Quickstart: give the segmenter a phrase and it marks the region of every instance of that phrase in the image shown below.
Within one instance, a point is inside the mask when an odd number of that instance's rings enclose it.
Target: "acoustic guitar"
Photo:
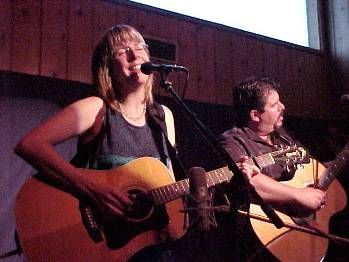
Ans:
[[[345,208],[347,200],[346,193],[336,178],[344,173],[349,171],[349,143],[336,158],[328,169],[315,159],[311,159],[310,163],[299,166],[293,179],[284,183],[294,187],[301,188],[311,185],[315,185],[326,192],[326,205],[311,216],[301,219],[296,217],[292,217],[280,212],[276,212],[284,222],[293,225],[308,228],[307,224],[314,226],[325,234],[329,234],[329,221],[332,216]],[[268,250],[278,259],[283,262],[294,261],[300,261],[304,262],[313,261],[320,261],[325,256],[328,246],[329,240],[316,234],[308,233],[298,229],[283,227],[279,229],[272,224],[268,223],[265,214],[258,205],[251,204],[249,212],[252,217],[250,221],[254,231],[259,239]]]
[[[126,192],[136,196],[134,211],[128,213],[125,218],[118,218],[111,220],[105,220],[81,200],[74,197],[70,194],[47,184],[34,177],[30,178],[23,186],[18,194],[16,204],[16,219],[19,238],[28,261],[125,261],[144,247],[157,244],[166,241],[175,240],[184,235],[184,221],[182,197],[189,193],[189,180],[185,179],[174,183],[168,170],[159,160],[149,157],[144,157],[132,161],[125,165],[111,170],[95,170],[92,175],[93,179],[117,186]],[[288,147],[252,159],[263,166],[269,165],[276,162],[295,161],[302,157],[303,151],[296,147]],[[226,166],[206,173],[208,187],[230,181],[233,175]]]

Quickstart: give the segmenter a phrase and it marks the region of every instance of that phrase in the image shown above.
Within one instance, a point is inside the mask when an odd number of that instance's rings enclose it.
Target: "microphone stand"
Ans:
[[[334,241],[338,243],[340,242],[349,245],[349,239],[335,235],[331,234],[329,234],[315,227],[309,227],[298,225],[296,222],[295,224],[291,223],[284,223],[284,227],[306,233],[320,237],[325,238],[329,240]],[[258,214],[250,213],[245,211],[239,210],[238,209],[238,214],[246,216],[250,218],[262,221],[262,222],[271,223],[269,219]]]
[[[230,156],[224,148],[219,142],[216,138],[214,134],[209,130],[187,106],[174,90],[173,91],[172,83],[166,80],[170,71],[169,70],[159,71],[160,75],[160,86],[173,96],[177,104],[184,109],[187,115],[198,130],[203,138],[205,139],[214,150],[214,151],[218,153],[227,164],[228,168],[236,175],[242,176],[241,172],[234,161],[232,160]],[[263,210],[270,220],[270,222],[274,224],[276,228],[280,228],[284,226],[284,224],[280,217],[278,216],[270,204],[264,202],[260,196],[255,190],[252,186],[249,186],[250,191],[253,195]]]

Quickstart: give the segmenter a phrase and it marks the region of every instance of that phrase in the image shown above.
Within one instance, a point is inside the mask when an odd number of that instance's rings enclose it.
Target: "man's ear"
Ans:
[[[256,110],[251,110],[250,113],[250,119],[255,122],[259,122],[260,120],[260,113]]]

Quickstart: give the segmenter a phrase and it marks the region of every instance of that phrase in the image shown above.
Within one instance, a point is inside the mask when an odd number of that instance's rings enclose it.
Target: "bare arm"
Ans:
[[[17,145],[15,149],[16,153],[36,168],[40,172],[61,183],[66,187],[82,195],[87,197],[103,209],[110,209],[113,213],[118,215],[122,214],[121,209],[126,204],[132,203],[126,196],[119,191],[110,188],[106,185],[99,184],[95,181],[92,181],[86,173],[94,171],[76,168],[62,157],[55,149],[55,145],[73,137],[78,136],[85,141],[91,140],[99,131],[104,116],[105,106],[102,100],[96,97],[90,97],[78,101],[68,106],[58,113],[45,121],[34,129],[21,140]]]

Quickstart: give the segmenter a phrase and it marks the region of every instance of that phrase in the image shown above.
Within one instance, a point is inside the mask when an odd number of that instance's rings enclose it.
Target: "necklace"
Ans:
[[[132,116],[128,115],[122,108],[120,103],[120,111],[122,115],[129,119],[133,121],[137,121],[141,119],[146,112],[146,106],[144,103],[144,106],[138,116]]]

